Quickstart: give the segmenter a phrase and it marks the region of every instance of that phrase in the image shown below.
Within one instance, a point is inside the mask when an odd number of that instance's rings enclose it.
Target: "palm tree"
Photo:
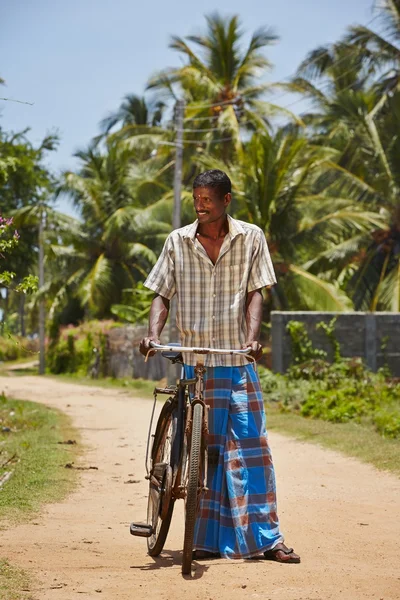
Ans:
[[[162,197],[166,189],[161,177],[140,177],[131,162],[129,149],[123,144],[109,140],[105,153],[95,146],[76,154],[81,159],[81,167],[78,173],[66,172],[61,190],[69,194],[81,214],[82,222],[76,221],[68,234],[63,237],[63,243],[52,244],[52,259],[58,267],[58,275],[51,284],[49,292],[54,299],[52,307],[53,313],[63,302],[75,296],[88,313],[100,317],[110,316],[111,305],[120,303],[123,289],[135,287],[136,283],[144,277],[157,258],[153,248],[157,248],[170,230],[170,224],[148,214],[147,199],[151,184],[153,198]]]
[[[294,78],[288,84],[278,84],[285,89],[300,94],[309,101],[311,109],[306,114],[302,114],[302,118],[308,127],[307,134],[312,138],[313,142],[331,146],[342,150],[345,157],[351,156],[353,161],[360,147],[359,131],[364,132],[365,124],[364,116],[372,111],[380,100],[380,96],[375,89],[371,87],[371,73],[357,52],[351,46],[339,43],[331,46],[321,47],[309,53],[305,60],[301,63]],[[361,163],[365,165],[366,156],[362,156]]]
[[[345,198],[350,203],[380,212],[380,218],[372,222],[368,233],[344,240],[336,247],[329,248],[306,264],[307,270],[318,271],[322,269],[343,281],[348,291],[353,297],[356,309],[373,310],[379,309],[399,311],[400,303],[399,239],[400,223],[399,192],[400,176],[398,169],[400,151],[396,133],[400,125],[400,92],[393,90],[389,94],[371,80],[373,69],[366,73],[362,52],[353,51],[354,68],[352,81],[342,88],[340,73],[345,68],[346,60],[339,66],[331,57],[336,47],[342,54],[347,52],[347,46],[338,44],[330,52],[326,49],[313,52],[301,66],[299,73],[323,80],[328,89],[315,86],[312,80],[298,77],[292,85],[312,99],[317,111],[302,116],[304,120],[312,125],[311,138],[314,143],[329,145],[337,151],[336,161],[331,161],[316,182],[317,189]],[[366,64],[371,64],[371,52],[366,48]]]
[[[400,143],[397,133],[400,129],[400,89],[387,97],[385,110],[379,113],[373,111],[365,118],[371,134],[363,139],[364,151],[375,157],[370,170],[365,172],[362,179],[351,170],[340,176],[338,183],[349,197],[378,208],[382,218],[380,226],[371,229],[368,239],[359,252],[349,285],[349,289],[353,295],[356,309],[400,312]]]
[[[121,127],[132,126],[140,126],[157,127],[161,125],[165,105],[162,101],[154,102],[148,102],[145,97],[141,97],[133,94],[127,94],[124,98],[119,108],[101,121],[100,126],[102,132],[108,134],[117,124]]]
[[[368,64],[370,69],[373,68],[378,78],[377,87],[385,96],[399,88],[400,80],[400,0],[379,0],[375,2],[376,21],[381,27],[381,33],[366,26],[358,25],[349,28],[349,32],[343,41],[353,47],[353,52],[357,52],[364,65]]]
[[[274,306],[280,309],[330,310],[339,311],[350,310],[352,303],[340,281],[335,280],[326,269],[313,270],[308,267],[310,260],[343,242],[367,233],[371,226],[377,227],[380,222],[379,215],[364,210],[345,198],[333,195],[329,190],[316,191],[316,183],[338,154],[334,149],[311,144],[298,128],[279,129],[273,137],[266,132],[254,134],[237,160],[227,167],[234,184],[235,196],[234,212],[236,216],[259,226],[266,234],[278,275],[278,285],[272,290]],[[204,161],[205,166],[218,165],[214,157],[209,157]]]
[[[260,78],[273,66],[261,51],[277,41],[277,37],[272,30],[264,27],[256,31],[252,36],[246,50],[241,47],[243,35],[238,17],[234,16],[229,19],[224,19],[217,13],[206,16],[207,30],[204,35],[192,35],[185,38],[173,36],[170,47],[180,53],[187,61],[183,67],[167,69],[151,78],[147,88],[162,90],[176,99],[178,93],[182,94],[187,104],[184,137],[191,140],[211,144],[219,144],[228,158],[230,144],[226,143],[232,139],[236,147],[240,148],[240,129],[244,127],[251,130],[268,127],[270,116],[281,109],[261,99],[269,86],[265,83],[260,83]],[[195,46],[194,50],[189,43]]]

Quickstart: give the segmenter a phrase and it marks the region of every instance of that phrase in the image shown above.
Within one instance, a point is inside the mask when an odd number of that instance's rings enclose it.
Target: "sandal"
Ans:
[[[200,550],[194,550],[192,553],[192,560],[205,560],[221,558],[221,556],[219,552],[211,552]]]
[[[300,563],[300,556],[294,553],[293,548],[287,548],[284,543],[279,543],[272,549],[264,552],[264,560],[270,560],[282,563]]]

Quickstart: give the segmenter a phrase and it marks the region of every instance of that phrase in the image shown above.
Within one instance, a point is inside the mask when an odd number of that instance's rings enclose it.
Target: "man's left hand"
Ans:
[[[259,342],[254,340],[249,340],[251,341],[246,341],[242,346],[243,349],[248,348],[252,348],[249,352],[250,355],[253,356],[256,361],[258,361],[262,356],[262,346]]]

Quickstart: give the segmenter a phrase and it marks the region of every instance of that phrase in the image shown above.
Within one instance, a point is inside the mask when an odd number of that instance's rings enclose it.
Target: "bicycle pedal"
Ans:
[[[149,537],[153,534],[153,529],[151,525],[136,523],[131,523],[130,528],[130,533],[135,536],[144,537],[148,538]]]

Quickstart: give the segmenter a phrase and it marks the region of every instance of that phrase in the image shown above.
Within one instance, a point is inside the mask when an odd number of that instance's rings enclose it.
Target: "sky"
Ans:
[[[30,105],[0,100],[0,126],[7,131],[20,131],[30,126],[29,139],[37,145],[47,133],[57,131],[61,138],[58,150],[48,155],[47,164],[56,174],[78,166],[72,153],[87,146],[93,136],[99,133],[99,121],[116,109],[126,93],[143,94],[150,75],[164,68],[182,64],[179,55],[167,47],[171,35],[183,36],[202,32],[205,27],[204,15],[217,11],[223,16],[239,15],[247,36],[261,26],[272,27],[281,40],[266,51],[274,67],[267,80],[278,81],[290,77],[308,52],[319,46],[337,41],[349,25],[369,23],[373,17],[371,0],[228,0],[203,0],[197,3],[186,0],[67,0],[16,0],[0,2],[0,75],[7,84],[0,87],[0,96],[34,103]],[[57,201],[59,210],[73,214],[73,210],[66,198]],[[280,97],[279,104],[291,103],[289,97]]]

